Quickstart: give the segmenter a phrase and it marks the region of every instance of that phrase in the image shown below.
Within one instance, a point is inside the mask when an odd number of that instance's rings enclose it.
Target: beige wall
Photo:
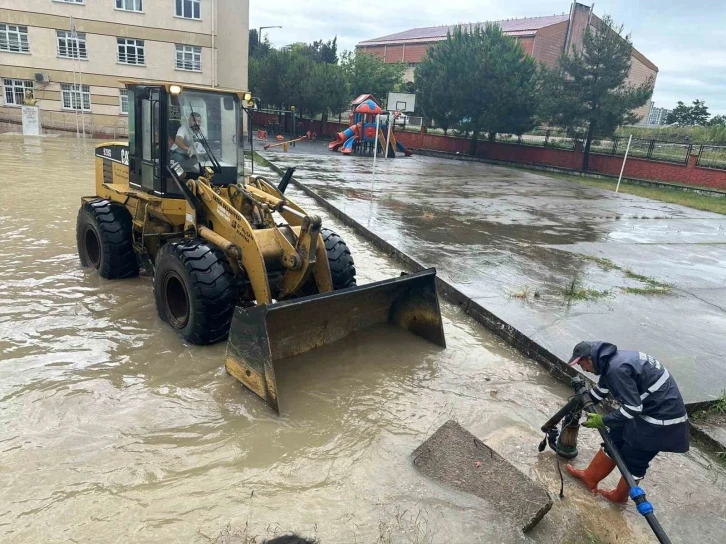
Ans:
[[[216,64],[218,69],[217,86],[243,90],[248,90],[248,54],[249,0],[218,0],[216,8],[218,12],[217,16],[218,26],[216,30]]]
[[[109,22],[122,25],[133,25],[152,28],[167,29],[196,33],[210,34],[212,30],[212,2],[208,0],[201,0],[201,20],[192,20],[174,17],[175,0],[144,0],[144,13],[129,12],[115,9],[115,0],[86,0],[84,5],[72,4],[50,0],[0,0],[0,8],[16,11],[21,15],[23,12],[61,16],[67,20],[69,16],[80,20]],[[220,2],[228,2],[240,5],[248,5],[248,0],[239,1],[231,0],[216,0]]]
[[[202,73],[175,70],[175,43],[144,41],[146,66],[135,66],[117,63],[117,45],[115,36],[87,34],[87,42],[88,60],[78,60],[59,58],[57,54],[56,29],[28,27],[28,36],[31,55],[0,52],[0,65],[33,67],[40,71],[47,69],[72,72],[75,66],[85,74],[113,75],[118,78],[149,78],[157,80],[180,80],[190,83],[211,85],[212,63],[211,48],[202,48]]]
[[[0,78],[33,79],[36,72],[48,74],[51,82],[45,85],[36,83],[35,88],[40,107],[55,119],[62,115],[60,84],[82,81],[91,87],[91,114],[85,115],[98,119],[99,124],[115,124],[114,118],[120,115],[119,99],[120,79],[135,79],[151,81],[170,81],[227,87],[244,90],[248,89],[248,60],[249,0],[202,0],[201,20],[190,20],[174,17],[174,0],[144,0],[145,13],[126,12],[114,9],[115,0],[86,0],[85,6],[49,0],[0,0],[0,22],[28,26],[30,54],[0,52]],[[69,30],[69,15],[74,18],[76,30],[87,34],[88,60],[77,61],[57,57],[56,30]],[[117,62],[117,37],[144,39],[146,66],[125,65]],[[175,43],[202,47],[202,73],[175,69]],[[0,112],[11,118],[15,107],[4,107],[4,92],[0,97]],[[82,76],[73,74],[80,69]]]

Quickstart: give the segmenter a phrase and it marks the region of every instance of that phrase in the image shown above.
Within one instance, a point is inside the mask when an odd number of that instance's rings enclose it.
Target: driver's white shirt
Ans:
[[[194,142],[200,140],[198,134],[203,134],[201,127],[197,127],[194,132],[190,127],[186,125],[182,125],[178,130],[176,136],[175,143],[172,145],[171,150],[172,152],[177,151],[184,153],[189,153],[181,149],[176,143],[176,139],[181,137],[183,141],[185,146],[191,147]]]

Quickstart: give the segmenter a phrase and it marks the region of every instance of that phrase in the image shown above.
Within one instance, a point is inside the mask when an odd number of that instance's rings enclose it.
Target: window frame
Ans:
[[[25,90],[30,89],[33,94],[33,98],[35,98],[35,93],[34,81],[30,80],[11,78],[2,78],[3,90],[3,105],[10,107],[21,107],[25,104],[15,102],[18,95],[16,89],[22,89],[21,94],[22,98],[25,99]],[[8,102],[7,97],[7,93],[8,87],[12,89],[13,102]],[[21,83],[23,85],[17,85],[17,83]],[[9,86],[7,82],[11,82]],[[29,82],[30,86],[26,86]]]
[[[132,13],[144,13],[144,0],[114,0],[114,9],[120,11]],[[129,9],[125,7],[118,7],[119,1],[122,5],[126,5],[126,2],[131,2],[135,4],[138,2],[140,9]]]
[[[86,84],[61,83],[61,106],[62,110],[67,111],[81,112],[88,113],[92,112],[92,107],[90,91],[90,86]],[[81,105],[80,109],[73,107],[74,99],[76,92]],[[66,106],[64,98],[66,94],[69,94],[71,107]],[[85,108],[85,103],[84,98],[86,94],[88,98],[88,108]],[[71,87],[69,89],[64,87]]]
[[[188,20],[201,21],[202,9],[201,11],[202,4],[201,0],[174,0],[174,17]],[[191,12],[191,16],[185,16],[184,11],[185,3],[188,2],[190,7]],[[194,5],[198,6],[198,17],[193,17],[194,9]],[[178,8],[181,7],[181,15]]]
[[[84,32],[75,32],[76,37],[73,37],[73,31],[56,29],[56,46],[57,58],[88,61],[88,55],[87,34]],[[67,52],[69,47],[68,42],[75,42],[75,48],[78,53],[78,56],[68,55],[61,55],[61,39],[66,41],[65,47]],[[60,33],[64,33],[65,37],[61,37]],[[81,57],[81,51],[86,55]]]
[[[84,5],[86,4],[85,0],[52,0],[53,2],[60,3],[71,4],[80,5]]]
[[[145,40],[133,38],[118,37],[116,38],[117,44],[117,63],[119,64],[133,66],[146,66],[145,44]],[[139,55],[139,49],[141,52],[141,57],[144,62],[128,62],[128,47],[134,47],[135,53],[135,57],[138,61]],[[126,51],[125,55],[127,60],[125,61],[121,60],[121,50],[122,46]],[[135,42],[132,44],[128,43],[130,42]],[[121,41],[125,42],[122,45]]]
[[[202,73],[202,48],[203,47],[185,44],[175,44],[175,70]],[[189,68],[184,67],[185,64],[184,57],[188,52],[185,48],[191,48],[192,60],[192,66],[194,62],[194,57],[198,51],[199,61],[198,63],[199,69]],[[180,61],[180,52],[181,54],[181,64]]]
[[[129,93],[128,89],[119,89],[119,115],[125,116],[129,116]],[[125,96],[126,110],[125,112],[123,108],[124,101]]]
[[[17,25],[6,23],[0,23],[0,27],[4,27],[4,30],[0,30],[0,33],[5,33],[5,41],[7,45],[7,49],[0,48],[0,52],[14,53],[19,54],[30,54],[28,26],[24,25]],[[11,32],[17,35],[18,51],[12,51],[10,44],[10,38]],[[25,38],[25,43],[23,43],[23,35]],[[16,30],[10,31],[11,27]],[[25,50],[23,47],[25,44]]]

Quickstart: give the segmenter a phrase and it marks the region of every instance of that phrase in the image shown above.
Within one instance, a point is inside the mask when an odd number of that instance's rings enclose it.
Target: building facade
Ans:
[[[520,42],[526,53],[550,67],[554,67],[562,53],[576,48],[581,49],[584,29],[588,26],[598,25],[601,21],[593,12],[591,7],[576,2],[571,5],[569,14],[495,21],[507,35],[514,37]],[[356,49],[382,58],[389,63],[402,62],[407,65],[405,77],[409,81],[414,81],[414,70],[425,54],[427,49],[436,43],[445,40],[448,32],[453,31],[456,25],[412,29],[383,37],[364,41],[357,44]],[[629,76],[629,84],[637,86],[651,78],[654,86],[659,68],[633,47],[631,70]],[[650,110],[650,101],[634,112],[642,118],[646,118]],[[470,23],[462,26],[472,28],[486,23]]]
[[[647,117],[647,125],[665,125],[667,122],[667,116],[673,111],[665,108],[661,108],[655,107],[655,102],[651,102],[651,107],[649,113]]]
[[[0,0],[0,83],[3,89],[0,104],[0,121],[17,121],[25,92],[29,90],[37,101],[43,126],[50,129],[75,130],[79,116],[87,132],[123,134],[129,104],[121,80],[167,81],[198,84],[246,90],[248,81],[249,0]]]

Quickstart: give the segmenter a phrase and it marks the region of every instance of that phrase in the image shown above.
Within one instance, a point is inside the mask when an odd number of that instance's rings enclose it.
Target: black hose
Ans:
[[[654,514],[652,504],[646,499],[646,495],[643,489],[637,485],[637,483],[628,469],[620,453],[615,446],[607,430],[605,429],[598,429],[605,445],[606,450],[617,466],[630,489],[630,497],[635,501],[638,512],[643,515],[661,544],[671,544],[670,540]],[[575,390],[576,396],[582,399],[583,408],[590,413],[596,408],[587,394],[587,389],[584,380],[573,379],[573,384]]]

